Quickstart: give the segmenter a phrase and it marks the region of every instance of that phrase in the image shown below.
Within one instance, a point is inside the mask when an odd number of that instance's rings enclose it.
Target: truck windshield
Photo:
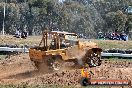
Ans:
[[[77,35],[71,34],[66,34],[65,37],[66,41],[70,44],[70,46],[76,45],[78,41],[78,39]]]
[[[67,34],[66,36],[65,34],[65,39],[71,41],[78,41],[77,35],[75,35]]]

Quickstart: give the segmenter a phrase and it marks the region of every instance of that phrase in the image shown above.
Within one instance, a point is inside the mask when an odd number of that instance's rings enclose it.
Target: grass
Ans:
[[[26,39],[24,39],[16,38],[11,35],[7,35],[5,36],[0,36],[0,40],[1,44],[9,44],[24,45],[36,45],[34,44],[38,45],[40,42],[42,38],[42,36],[30,36]],[[132,40],[128,41],[124,41],[112,40],[102,40],[90,39],[90,41],[97,43],[99,46],[100,47],[103,49],[110,49],[114,48],[127,49],[132,49]],[[84,41],[89,41],[85,39]]]
[[[121,59],[114,57],[116,58],[106,58],[102,60],[106,60],[113,61],[121,62],[128,61],[128,62],[132,62],[132,59]]]
[[[23,85],[17,85],[9,84],[7,85],[0,85],[0,88],[111,88],[108,86],[92,86],[82,87],[68,86],[52,85],[43,85],[29,86],[25,84]],[[117,86],[117,88],[118,88],[118,87]]]
[[[7,57],[7,55],[0,55],[0,60],[1,60]]]
[[[33,85],[29,86],[27,84],[17,85],[9,84],[7,85],[0,85],[0,88],[110,88],[112,87],[110,86],[102,86],[104,85],[100,86],[95,85],[97,86],[89,86],[85,87],[79,86],[81,87],[77,86],[79,87],[75,86],[68,86],[54,85],[47,85],[49,84],[45,85],[41,85],[31,86]],[[129,88],[129,86],[113,86],[112,88]]]
[[[132,41],[131,40],[129,41],[125,41],[111,40],[90,40],[98,44],[100,48],[101,47],[103,49],[110,49],[114,48],[125,49],[132,49]]]
[[[41,42],[42,37],[40,36],[30,36],[26,39],[24,39],[16,38],[10,35],[6,36],[0,36],[0,40],[1,44],[11,44],[22,45],[26,45],[24,44],[28,45],[39,44],[40,40]]]

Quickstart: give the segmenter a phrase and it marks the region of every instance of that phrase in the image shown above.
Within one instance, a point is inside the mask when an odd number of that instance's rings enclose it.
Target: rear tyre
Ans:
[[[52,64],[51,62],[53,70],[57,71],[61,69],[63,66],[63,61],[61,57],[62,56],[56,56],[53,58],[54,60]]]

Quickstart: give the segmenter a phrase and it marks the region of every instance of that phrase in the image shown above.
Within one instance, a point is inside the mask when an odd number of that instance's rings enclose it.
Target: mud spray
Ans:
[[[76,54],[76,57],[78,61],[79,65],[83,66],[84,64],[82,60],[83,56],[84,57],[86,53],[86,51],[82,51],[84,52],[80,51],[79,51],[77,56]]]

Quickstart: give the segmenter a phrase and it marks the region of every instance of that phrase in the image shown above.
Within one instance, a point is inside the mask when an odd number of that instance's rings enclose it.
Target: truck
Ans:
[[[101,55],[102,49],[98,47],[99,46],[95,43],[94,42],[82,41],[79,39],[77,34],[75,33],[71,33],[63,31],[43,31],[43,35],[39,45],[35,47],[29,49],[29,56],[31,60],[37,68],[42,68],[41,70],[46,68],[54,70],[54,71],[62,69],[64,66],[66,67],[70,66],[69,67],[79,68],[88,66],[91,67],[100,66],[101,64]],[[46,67],[42,66],[45,65]],[[69,64],[73,63],[72,64],[72,65]],[[66,63],[68,64],[65,64]]]

